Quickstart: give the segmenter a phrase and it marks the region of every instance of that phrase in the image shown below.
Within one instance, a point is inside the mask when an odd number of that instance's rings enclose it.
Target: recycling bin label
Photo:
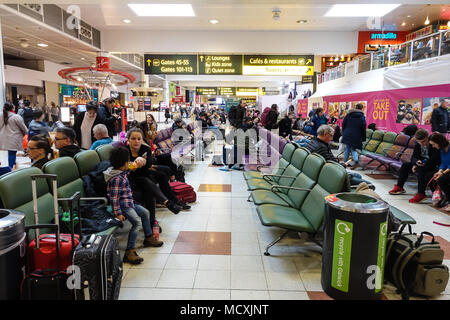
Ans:
[[[385,222],[380,224],[379,238],[378,249],[377,265],[376,284],[376,288],[375,292],[377,292],[377,293],[381,291],[383,287],[383,280],[385,263],[386,259],[385,255],[386,251],[387,231],[387,221]]]
[[[335,221],[334,244],[333,254],[332,271],[332,277],[331,286],[338,290],[345,292],[348,292],[350,268],[351,253],[352,245],[353,224],[349,222],[336,219]]]

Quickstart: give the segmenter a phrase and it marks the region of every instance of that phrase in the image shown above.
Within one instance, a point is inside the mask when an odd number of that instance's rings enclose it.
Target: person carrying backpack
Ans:
[[[30,105],[31,104],[29,100],[24,100],[23,104],[24,104],[23,112],[21,114],[24,120],[25,125],[26,125],[28,128],[30,123],[34,118],[34,112]]]

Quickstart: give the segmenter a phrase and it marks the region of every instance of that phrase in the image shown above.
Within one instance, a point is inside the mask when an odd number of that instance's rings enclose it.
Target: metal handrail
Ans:
[[[437,56],[441,56],[442,38],[442,34],[445,32],[450,32],[450,30],[439,30],[437,32],[419,37],[405,42],[400,44],[394,45],[390,45],[386,48],[388,57],[387,58],[387,65],[385,62],[385,66],[377,68],[373,68],[374,56],[374,52],[363,55],[357,57],[353,60],[342,64],[338,66],[319,74],[318,79],[322,80],[317,84],[345,77],[345,65],[351,62],[360,60],[364,58],[366,59],[370,57],[370,70],[365,71],[371,71],[376,69],[387,68],[391,67],[391,48],[393,47],[406,46],[410,45],[409,51],[409,57],[407,62],[399,63],[404,64],[413,62],[414,45],[412,44],[417,41],[418,41],[439,35],[439,42],[437,48],[438,51]],[[340,77],[339,75],[338,68],[343,68],[344,72]],[[334,71],[335,77],[331,77]],[[359,69],[357,73],[361,73]],[[385,53],[384,51],[379,53]]]

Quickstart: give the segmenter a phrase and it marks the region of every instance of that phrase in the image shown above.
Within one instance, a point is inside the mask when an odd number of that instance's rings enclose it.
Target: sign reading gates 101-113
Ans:
[[[144,55],[145,61],[145,74],[176,74],[197,75],[197,55],[167,55],[163,54],[159,55],[146,54]]]

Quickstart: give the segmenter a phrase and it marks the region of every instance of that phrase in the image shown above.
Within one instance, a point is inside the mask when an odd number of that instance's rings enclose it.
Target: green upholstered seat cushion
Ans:
[[[290,162],[293,154],[296,149],[296,146],[291,143],[287,143],[284,148],[282,154],[282,159],[286,160],[286,161]]]
[[[254,205],[271,204],[290,207],[296,207],[294,202],[285,194],[280,192],[272,192],[268,190],[256,190],[251,193],[251,195],[254,202],[256,204]]]
[[[371,138],[367,144],[366,143],[365,150],[366,150],[370,152],[375,152],[377,148],[383,139],[384,133],[384,132],[380,130],[375,130],[377,131],[374,131]]]
[[[262,179],[249,179],[251,180],[247,180],[247,186],[249,191],[252,191],[261,189],[266,190],[270,190],[273,184],[271,184]]]
[[[45,164],[42,169],[44,173],[53,174],[57,175],[57,183],[58,187],[62,186],[75,180],[80,178],[78,168],[75,160],[69,157],[61,157],[63,158],[58,158],[50,161]]]
[[[92,171],[95,167],[100,161],[100,160],[99,156],[97,152],[93,150],[87,150],[77,153],[74,158],[74,159],[78,167],[79,171],[81,177],[84,177],[88,172]]]
[[[110,158],[110,153],[113,147],[112,144],[105,144],[97,147],[95,150],[98,154],[101,161],[109,160]]]
[[[245,180],[254,179],[262,179],[262,177],[261,172],[257,171],[246,171],[242,173],[244,174],[243,175]]]
[[[381,143],[378,146],[375,152],[377,154],[382,155],[386,155],[387,153],[392,147],[396,137],[397,137],[397,134],[393,132],[386,132],[383,137],[383,139]]]
[[[416,224],[416,220],[403,211],[393,206],[390,206],[390,210],[393,215],[398,219],[400,220],[402,224]]]
[[[303,170],[304,163],[307,157],[310,153],[306,148],[301,147],[295,150],[291,159],[291,164],[296,168],[299,170]]]
[[[289,162],[282,158],[281,158],[275,167],[272,167],[271,175],[272,174],[277,175],[281,175],[289,164]],[[243,173],[246,180],[253,179],[262,179],[262,176],[260,172],[256,171],[247,171]],[[278,178],[277,178],[273,180],[278,180]]]
[[[257,207],[257,212],[261,222],[265,226],[274,226],[291,230],[295,230],[295,231],[312,233],[315,231],[310,223],[301,212],[297,209],[277,205],[269,204],[265,204]]]

